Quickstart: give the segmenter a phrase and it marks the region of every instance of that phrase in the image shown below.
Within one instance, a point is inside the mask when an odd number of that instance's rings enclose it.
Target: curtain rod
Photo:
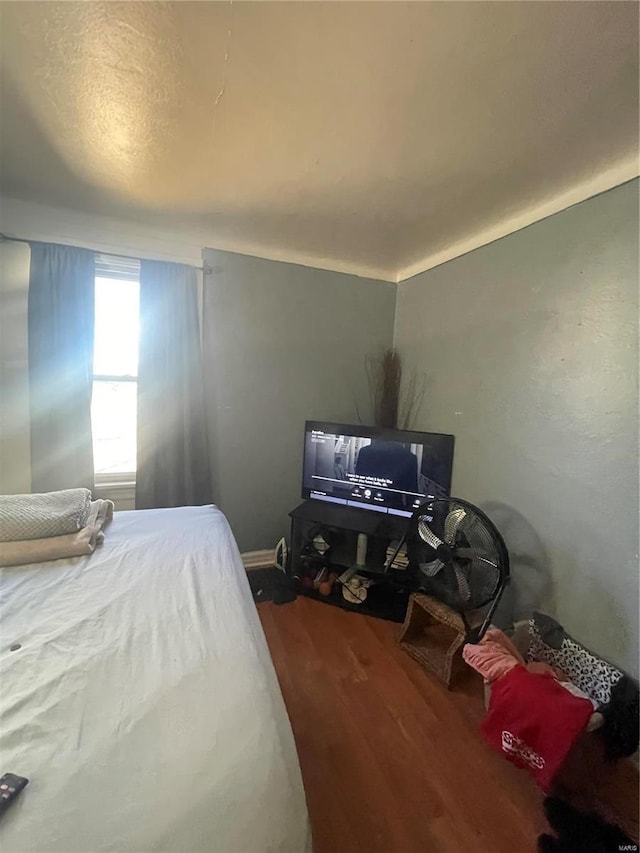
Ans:
[[[92,251],[96,254],[109,255],[113,257],[118,257],[136,261],[147,260],[147,259],[140,258],[123,254],[122,253],[106,252],[102,250],[90,249]],[[0,242],[10,241],[15,242],[19,242],[29,244],[32,242],[49,242],[47,241],[33,241],[25,238],[13,237],[0,232]],[[208,275],[213,272],[212,267],[203,263],[202,267],[191,264],[186,264],[186,266],[191,266],[196,270],[201,271],[204,275]],[[62,245],[69,245],[67,244],[59,244]]]

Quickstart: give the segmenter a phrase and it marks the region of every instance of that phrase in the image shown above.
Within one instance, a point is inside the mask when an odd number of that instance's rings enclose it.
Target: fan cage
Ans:
[[[436,498],[424,503],[414,511],[411,522],[413,560],[419,567],[420,584],[423,589],[458,611],[476,610],[498,600],[509,579],[509,557],[503,538],[493,523],[483,511],[469,502],[456,498]],[[449,553],[446,564],[436,549],[443,543]]]

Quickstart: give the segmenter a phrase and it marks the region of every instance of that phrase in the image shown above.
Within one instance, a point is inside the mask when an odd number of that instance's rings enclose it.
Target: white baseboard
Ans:
[[[260,550],[241,553],[241,557],[246,571],[274,567],[274,553],[273,549],[264,549]]]

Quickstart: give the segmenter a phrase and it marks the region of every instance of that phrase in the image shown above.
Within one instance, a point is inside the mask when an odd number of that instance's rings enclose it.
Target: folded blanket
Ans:
[[[91,502],[91,494],[88,489],[79,488],[40,494],[8,495],[0,496],[0,542],[9,542],[38,539],[63,535],[77,532],[86,526]]]
[[[13,566],[92,554],[97,546],[104,538],[103,529],[113,516],[114,503],[109,500],[98,500],[91,502],[86,525],[80,530],[75,532],[53,537],[0,543],[0,566]]]

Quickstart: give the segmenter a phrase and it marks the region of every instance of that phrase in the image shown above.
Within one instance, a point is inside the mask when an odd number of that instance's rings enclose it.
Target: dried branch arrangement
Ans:
[[[380,427],[393,429],[398,428],[408,429],[412,427],[421,407],[426,389],[426,375],[412,372],[403,386],[403,373],[401,357],[397,350],[389,348],[379,354],[365,356],[365,367],[373,411],[375,424]]]
[[[402,367],[399,354],[393,349],[386,349],[379,355],[368,355],[365,359],[365,366],[373,410],[375,425],[392,429],[397,427],[400,387],[402,375]]]
[[[413,369],[404,384],[401,392],[399,406],[399,424],[402,429],[410,429],[414,428],[416,420],[421,409],[427,385],[427,377],[425,373],[417,373]]]

